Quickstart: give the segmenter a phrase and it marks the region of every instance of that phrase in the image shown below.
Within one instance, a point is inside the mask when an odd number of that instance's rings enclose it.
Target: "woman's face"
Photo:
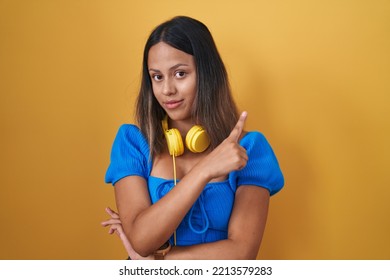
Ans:
[[[159,103],[166,112],[171,120],[176,121],[191,120],[191,112],[197,90],[196,87],[196,66],[193,56],[170,46],[163,42],[157,44],[150,48],[148,58],[148,69],[152,82],[152,86],[154,94]]]

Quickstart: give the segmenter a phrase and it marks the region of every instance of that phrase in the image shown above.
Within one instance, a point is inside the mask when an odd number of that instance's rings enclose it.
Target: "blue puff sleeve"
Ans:
[[[149,175],[151,168],[151,163],[149,160],[149,147],[145,138],[139,129],[139,128],[134,125],[125,124],[120,127],[113,144],[111,153],[110,164],[106,173],[105,182],[113,185],[122,178],[133,175],[140,176],[146,179]]]
[[[237,182],[237,186],[244,185],[256,185],[268,189],[271,196],[281,190],[284,184],[284,178],[276,157],[271,147],[262,133],[258,132],[250,132],[239,142],[246,150],[249,158],[247,164],[244,169],[235,172],[234,180]]]

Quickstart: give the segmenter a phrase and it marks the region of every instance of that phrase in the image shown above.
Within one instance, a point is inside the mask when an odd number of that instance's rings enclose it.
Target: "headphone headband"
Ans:
[[[164,133],[167,129],[168,131],[168,117],[169,116],[165,115],[162,121],[162,126]]]

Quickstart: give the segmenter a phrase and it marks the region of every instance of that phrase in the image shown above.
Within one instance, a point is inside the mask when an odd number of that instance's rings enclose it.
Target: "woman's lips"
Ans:
[[[174,109],[178,107],[182,104],[183,100],[170,100],[172,101],[168,101],[164,103],[166,108],[169,109]]]

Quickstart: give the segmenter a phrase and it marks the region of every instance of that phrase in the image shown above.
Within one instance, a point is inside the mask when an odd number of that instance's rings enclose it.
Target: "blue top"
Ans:
[[[242,170],[231,172],[225,181],[208,183],[195,203],[182,221],[177,230],[177,245],[182,246],[217,241],[227,238],[229,220],[233,206],[236,188],[242,185],[253,185],[265,188],[273,195],[279,191],[284,185],[284,179],[277,160],[271,147],[264,136],[258,132],[249,132],[240,140],[240,145],[246,149],[249,158],[246,166]],[[146,139],[137,126],[126,124],[121,126],[114,141],[111,153],[111,161],[106,174],[105,182],[114,184],[125,176],[142,176],[147,182],[149,193],[152,203],[156,203],[160,199],[174,187],[174,181],[151,176],[152,162],[149,158],[150,149]]]

